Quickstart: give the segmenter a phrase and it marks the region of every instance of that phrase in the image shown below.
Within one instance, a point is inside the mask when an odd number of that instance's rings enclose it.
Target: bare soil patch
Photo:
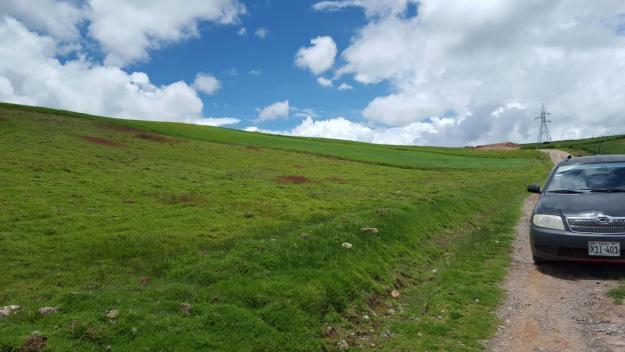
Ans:
[[[522,216],[516,228],[516,238],[513,246],[512,261],[507,280],[503,286],[507,294],[506,300],[497,312],[502,323],[493,339],[487,343],[488,350],[494,352],[514,352],[518,351],[537,352],[576,351],[625,351],[625,305],[615,305],[611,299],[607,297],[606,292],[617,285],[617,280],[625,276],[624,265],[594,265],[579,263],[552,263],[539,266],[535,266],[532,261],[528,232],[530,218],[537,196],[529,196],[525,203]],[[553,161],[558,162],[569,154],[556,150],[546,150]]]
[[[249,151],[256,152],[262,151],[262,148],[257,146],[249,145],[245,147],[245,150]]]
[[[485,145],[477,146],[473,148],[474,150],[491,151],[507,151],[516,150],[520,149],[520,145],[510,142],[504,142],[506,143],[501,143]]]
[[[196,205],[201,203],[205,201],[204,197],[198,194],[188,192],[176,194],[162,193],[155,193],[152,195],[164,204],[173,205],[183,204],[188,205]]]
[[[348,180],[346,179],[334,176],[330,176],[332,177],[327,177],[327,180],[342,184],[344,184],[348,182]]]
[[[37,333],[35,333],[28,337],[19,351],[22,352],[36,352],[41,351],[45,349],[47,344],[47,338]]]
[[[118,132],[129,133],[139,133],[143,132],[142,130],[137,128],[126,126],[112,124],[98,123],[97,126],[101,128]]]
[[[101,145],[106,145],[116,147],[126,147],[126,145],[120,142],[100,137],[92,136],[81,136],[82,140]]]
[[[182,141],[175,139],[156,134],[150,133],[138,133],[134,135],[137,138],[151,141],[159,143],[168,143],[172,144],[176,143],[180,143]]]
[[[304,176],[298,175],[288,175],[284,176],[279,176],[274,179],[275,182],[281,184],[303,184],[312,182],[310,179]]]

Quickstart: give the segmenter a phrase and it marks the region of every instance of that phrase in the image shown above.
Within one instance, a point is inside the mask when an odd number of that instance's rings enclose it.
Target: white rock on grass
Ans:
[[[352,244],[348,242],[344,242],[343,244],[342,242],[342,247],[346,249],[352,249]]]
[[[22,307],[18,305],[10,305],[6,306],[0,307],[0,317],[7,317],[12,314],[19,310]]]
[[[119,315],[119,311],[115,309],[114,309],[106,312],[106,316],[110,319],[116,319]]]
[[[376,234],[380,231],[377,228],[373,227],[364,227],[359,230],[363,233],[367,233]]]
[[[38,310],[39,315],[44,316],[46,316],[54,314],[58,312],[60,308],[56,307],[43,307]]]
[[[188,303],[181,303],[180,307],[182,314],[187,315],[191,315],[192,311],[192,305]]]

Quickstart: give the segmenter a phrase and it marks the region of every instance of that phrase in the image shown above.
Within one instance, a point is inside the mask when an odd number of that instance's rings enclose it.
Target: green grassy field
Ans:
[[[45,337],[48,351],[120,351],[333,351],[347,346],[352,350],[423,351],[481,351],[480,341],[493,333],[497,322],[493,312],[502,295],[497,286],[505,274],[513,228],[519,213],[526,183],[542,180],[551,165],[541,153],[531,150],[512,152],[481,152],[464,149],[384,146],[332,140],[285,137],[190,125],[112,119],[46,109],[0,104],[0,306],[15,304],[23,307],[15,314],[0,319],[0,351],[18,351],[35,330]],[[58,313],[43,317],[36,311],[45,306],[59,307]],[[376,227],[379,233],[362,233],[362,227]],[[181,303],[191,304],[190,314],[181,311]],[[114,320],[105,315],[113,309],[120,313]],[[402,294],[397,298],[389,294],[394,288]]]
[[[557,141],[547,144],[528,144],[523,146],[524,149],[545,149],[554,148],[569,151],[579,155],[612,154],[625,154],[625,135],[614,135],[616,136],[611,136],[574,140]]]

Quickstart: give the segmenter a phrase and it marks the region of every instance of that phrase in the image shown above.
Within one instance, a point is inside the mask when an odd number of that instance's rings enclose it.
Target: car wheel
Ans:
[[[538,257],[534,255],[532,255],[533,261],[535,266],[536,265],[540,265],[544,264],[549,263],[549,261]]]

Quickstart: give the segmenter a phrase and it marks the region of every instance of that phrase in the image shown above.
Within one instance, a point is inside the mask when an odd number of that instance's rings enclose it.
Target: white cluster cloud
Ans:
[[[227,117],[219,117],[215,118],[207,117],[202,117],[204,118],[188,119],[184,122],[188,123],[207,126],[223,126],[237,124],[241,121],[237,118]]]
[[[188,122],[216,125],[234,124],[239,121],[232,118],[203,118],[203,104],[196,91],[212,94],[220,87],[220,82],[211,76],[199,74],[192,86],[182,81],[157,86],[151,82],[147,74],[140,72],[129,72],[124,69],[125,64],[146,58],[149,49],[196,34],[199,20],[225,24],[236,23],[238,16],[246,10],[237,0],[196,1],[188,0],[182,4],[159,0],[139,5],[135,2],[90,0],[78,5],[73,1],[40,0],[36,6],[17,0],[8,0],[0,2],[0,101],[55,107],[90,113],[143,119]],[[101,48],[106,57],[104,64],[88,58],[83,46],[92,44],[82,37],[79,28],[82,23]]]
[[[411,3],[416,4],[418,0],[331,0],[329,1],[321,1],[313,5],[312,8],[317,11],[336,11],[351,7],[358,7],[363,8],[368,17],[390,15],[396,15],[404,12],[407,5]]]
[[[341,83],[338,88],[338,90],[353,90],[353,87],[349,84],[345,83]]]
[[[389,128],[381,127],[372,127],[340,117],[323,120],[314,120],[310,115],[298,125],[292,129],[279,131],[263,129],[254,126],[246,128],[246,131],[305,137],[316,137],[349,140],[373,143],[401,145],[426,145],[436,143],[436,131],[442,129],[446,129],[454,127],[454,119],[443,119],[435,118],[430,122],[426,123],[420,122],[416,122],[405,126]]]
[[[323,87],[334,87],[334,78],[327,78],[318,76],[331,69],[334,65],[338,50],[335,41],[329,36],[319,36],[310,40],[311,46],[307,47],[301,47],[295,55],[295,65],[300,68],[307,69],[317,76],[317,82]],[[349,85],[344,83],[338,87],[343,87],[342,90],[354,88]]]
[[[239,16],[245,12],[245,7],[237,1],[229,0],[189,0],[174,2],[165,0],[147,1],[103,0],[89,0],[89,32],[102,46],[107,54],[105,60],[106,64],[123,65],[148,58],[148,50],[157,49],[164,43],[174,42],[198,35],[197,24],[201,21],[207,21],[225,24],[236,23]]]
[[[267,106],[266,106],[259,110],[259,115],[255,122],[260,122],[258,123],[284,118],[288,118],[290,109],[288,100],[283,101],[279,101]]]
[[[320,85],[324,87],[332,87],[333,85],[333,84],[332,80],[322,77],[318,77],[317,80]]]
[[[195,78],[193,86],[196,90],[208,95],[212,95],[216,93],[221,87],[221,82],[213,76],[209,74],[198,73]]]
[[[77,7],[68,2],[60,2],[53,0],[41,0],[37,1],[36,5],[31,2],[20,0],[4,0],[0,2],[0,14],[6,15],[19,18],[29,27],[38,31],[47,33],[56,38],[71,41],[79,39],[80,33],[77,27],[80,22],[83,21],[87,13],[85,9]]]
[[[320,36],[310,40],[311,46],[309,47],[301,47],[296,54],[295,63],[298,67],[310,70],[313,74],[318,75],[328,70],[333,66],[337,52],[337,47],[333,39],[328,36]]]
[[[264,27],[259,27],[261,28],[256,29],[254,33],[255,35],[261,39],[263,39],[267,38],[270,32],[269,31],[269,30]]]
[[[414,16],[407,9],[416,2],[408,0],[387,1],[361,0],[357,1],[323,1],[312,6],[316,10],[337,10],[351,6],[361,7],[369,17],[368,23],[357,31],[350,44],[342,53],[335,77],[350,76],[362,84],[390,83],[391,94],[374,98],[361,112],[370,125],[403,129],[416,123],[430,124],[435,130],[427,133],[427,140],[447,145],[475,144],[507,140],[530,141],[535,138],[537,126],[533,120],[543,100],[552,113],[554,138],[568,138],[625,132],[625,117],[621,114],[625,98],[625,70],[622,63],[625,59],[625,21],[620,14],[625,13],[625,3],[601,0],[590,3],[582,0],[528,1],[499,0],[485,1],[439,0],[421,0]],[[454,122],[443,126],[432,123],[437,116]],[[492,111],[506,110],[495,117]]]

